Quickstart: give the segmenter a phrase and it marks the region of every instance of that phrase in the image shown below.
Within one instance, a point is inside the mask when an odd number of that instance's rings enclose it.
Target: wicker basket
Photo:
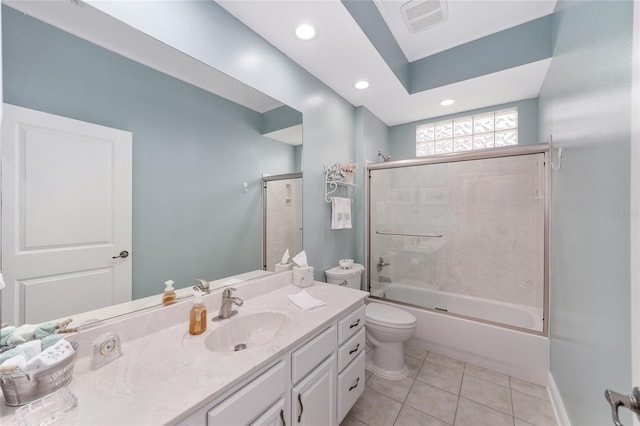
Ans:
[[[0,374],[0,384],[4,397],[6,406],[18,406],[23,405],[43,397],[65,386],[71,381],[78,348],[78,344],[74,342],[70,342],[74,350],[73,354],[61,361],[47,367],[38,369],[28,372],[17,369],[13,372]]]

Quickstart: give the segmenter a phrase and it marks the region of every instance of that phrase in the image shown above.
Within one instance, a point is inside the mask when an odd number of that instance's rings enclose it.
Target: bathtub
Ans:
[[[502,322],[506,315],[510,320],[519,318],[525,323],[536,318],[526,311],[519,312],[511,306],[492,301],[484,306],[472,297],[458,296],[432,290],[427,290],[401,284],[388,284],[383,288],[371,290],[372,302],[397,306],[413,314],[417,320],[416,334],[408,343],[412,345],[442,354],[544,386],[549,386],[550,356],[550,345],[547,337],[474,320],[451,315],[444,315],[439,312],[402,304],[380,298],[383,293],[404,303],[416,305],[424,299],[440,302],[435,305],[428,303],[424,305],[453,310],[474,302],[470,308],[501,316],[498,322]],[[469,311],[464,315],[471,316]]]
[[[372,295],[404,303],[432,308],[441,311],[453,313],[464,316],[526,329],[539,332],[543,332],[542,315],[535,308],[531,307],[464,295],[448,293],[437,290],[428,289],[402,284],[389,284],[379,289],[372,291]]]

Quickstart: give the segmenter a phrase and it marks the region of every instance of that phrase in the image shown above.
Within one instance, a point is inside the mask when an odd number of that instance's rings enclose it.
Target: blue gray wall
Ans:
[[[304,119],[303,137],[304,143],[303,168],[304,172],[303,195],[303,206],[304,245],[310,264],[315,266],[315,279],[324,280],[324,270],[337,264],[338,259],[353,256],[354,250],[353,230],[330,232],[330,205],[324,201],[324,164],[354,158],[354,107],[277,49],[241,23],[214,2],[192,1],[168,2],[107,2],[88,0],[89,4],[181,51],[261,91],[302,112]]]
[[[356,181],[360,186],[360,190],[355,198],[354,209],[353,215],[355,220],[355,253],[354,258],[357,263],[364,264],[366,259],[365,234],[365,220],[366,208],[365,199],[366,183],[365,181],[368,177],[364,165],[370,162],[378,162],[383,160],[377,156],[378,151],[389,153],[389,127],[370,111],[365,107],[361,106],[356,108],[355,119],[355,133],[356,161],[361,166],[356,177]]]
[[[393,126],[389,128],[389,141],[391,153],[393,160],[411,159],[415,158],[416,142],[416,126],[423,124],[481,113],[483,112],[504,109],[514,107],[518,107],[518,134],[519,144],[528,144],[541,142],[538,135],[538,100],[535,98],[516,102],[492,106],[460,113],[440,116],[439,117],[416,121],[400,125]]]
[[[253,269],[261,269],[262,226],[261,199],[261,173],[288,173],[296,170],[296,148],[261,136],[263,118],[260,114],[132,61],[29,17],[3,5],[2,15],[4,82],[4,102],[133,132],[133,266],[134,298],[162,292],[165,279],[173,279],[179,287],[190,285],[199,277],[211,280]],[[244,194],[241,184],[249,182],[249,191]]]
[[[540,135],[545,138],[552,133],[554,148],[563,147],[562,166],[552,174],[550,297],[551,372],[573,425],[611,425],[610,410],[602,395],[606,387],[627,393],[631,390],[629,210],[630,206],[630,105],[632,1],[560,1],[553,17],[554,57],[539,99],[540,117]],[[626,412],[623,424],[631,424],[631,418]]]

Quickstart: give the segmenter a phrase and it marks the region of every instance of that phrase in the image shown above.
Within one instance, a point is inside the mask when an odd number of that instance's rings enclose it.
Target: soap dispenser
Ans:
[[[169,280],[165,282],[165,288],[164,293],[162,299],[162,303],[166,306],[175,303],[176,298],[176,294],[173,287],[174,281],[170,280]]]
[[[206,308],[203,302],[202,294],[200,290],[194,287],[193,297],[194,295],[193,306],[190,312],[189,335],[197,335],[201,334],[206,330],[207,326],[206,317],[207,313]]]

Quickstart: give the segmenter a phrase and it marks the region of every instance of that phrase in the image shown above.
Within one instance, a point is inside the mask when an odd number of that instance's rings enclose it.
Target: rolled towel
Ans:
[[[45,337],[41,340],[42,344],[42,351],[43,351],[54,345],[60,340],[64,337],[60,334],[52,334],[52,335]]]
[[[304,310],[308,310],[312,309],[326,305],[327,304],[323,301],[315,298],[310,295],[304,290],[296,294],[288,295],[289,300],[293,303],[300,308]]]
[[[0,353],[0,364],[2,364],[7,360],[16,356],[23,356],[26,360],[27,356],[26,353],[21,348],[17,347],[6,351],[2,353]]]
[[[13,369],[18,368],[25,369],[27,362],[27,358],[23,355],[16,355],[4,361],[0,366],[3,370],[10,371],[15,370]]]
[[[26,353],[27,359],[31,359],[41,353],[43,349],[41,340],[33,340],[22,344],[17,347],[21,349]]]
[[[52,346],[43,351],[35,357],[28,361],[28,362],[24,369],[26,371],[30,371],[35,369],[47,367],[72,355],[74,352],[72,345],[66,340],[62,339]]]

